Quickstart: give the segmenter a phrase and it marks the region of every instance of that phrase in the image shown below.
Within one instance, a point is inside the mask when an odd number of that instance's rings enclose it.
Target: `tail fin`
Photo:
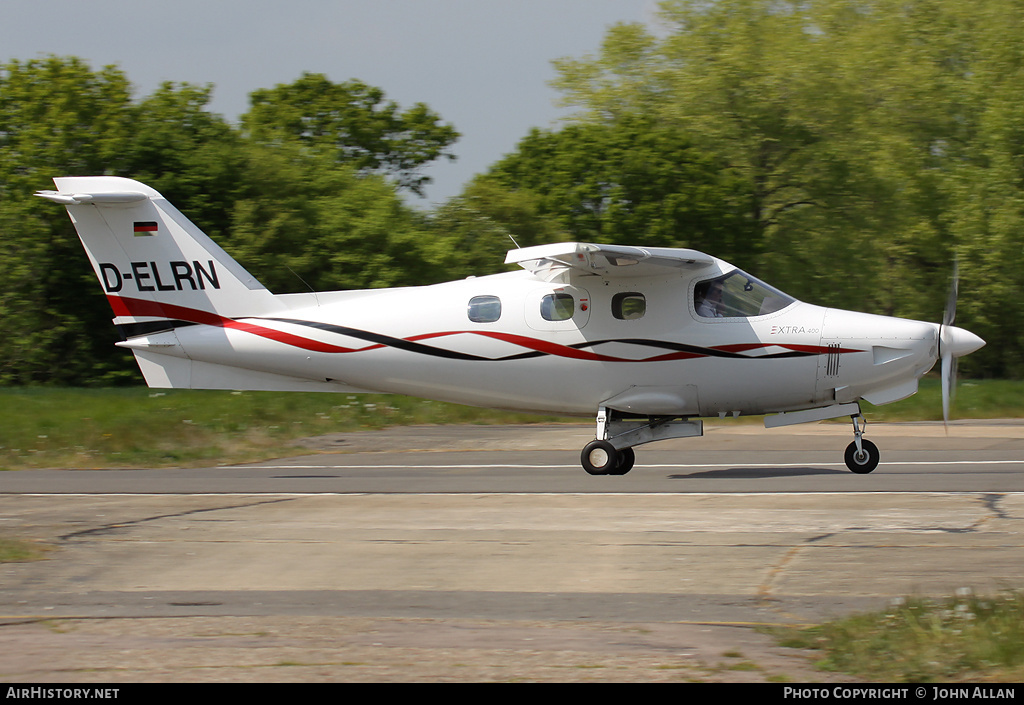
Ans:
[[[155,190],[137,181],[118,177],[67,177],[54,179],[58,191],[40,191],[36,195],[65,205],[99,280],[120,323],[156,318],[195,320],[211,314],[225,318],[265,314],[277,309],[274,296]]]
[[[274,340],[282,338],[281,332],[237,320],[270,316],[288,308],[283,299],[272,294],[216,244],[152,188],[133,180],[116,177],[70,177],[54,179],[58,191],[38,191],[37,196],[65,205],[115,315],[114,322],[126,339],[118,345],[132,349],[149,386],[164,388],[337,391],[362,391],[320,378],[296,377],[274,368],[277,358],[269,356],[266,364],[251,353],[246,360],[240,359],[230,337],[231,331],[242,331]],[[209,327],[218,328],[223,333],[210,335]]]

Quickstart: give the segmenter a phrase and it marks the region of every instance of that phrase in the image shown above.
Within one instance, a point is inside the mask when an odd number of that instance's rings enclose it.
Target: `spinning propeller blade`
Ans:
[[[939,351],[941,359],[941,383],[943,414],[944,425],[948,425],[951,401],[955,395],[955,385],[957,365],[957,360],[953,355],[953,329],[956,313],[956,304],[958,293],[958,261],[954,260],[953,272],[942,323],[939,330]]]
[[[958,268],[955,262],[949,297],[942,323],[939,327],[938,354],[941,360],[943,414],[944,423],[948,424],[950,403],[955,394],[955,389],[958,358],[968,354],[982,347],[986,342],[975,334],[954,325],[958,282]]]

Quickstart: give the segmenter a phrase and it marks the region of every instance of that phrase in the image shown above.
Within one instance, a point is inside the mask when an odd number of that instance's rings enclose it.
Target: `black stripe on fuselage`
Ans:
[[[282,318],[269,318],[268,320],[305,326],[399,349],[412,352],[450,359],[473,361],[492,361],[492,358],[438,348],[381,334],[326,323]]]

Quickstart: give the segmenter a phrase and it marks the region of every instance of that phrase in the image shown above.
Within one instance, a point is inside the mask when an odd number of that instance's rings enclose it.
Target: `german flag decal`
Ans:
[[[134,221],[134,236],[151,236],[157,234],[158,226],[157,222],[153,221]]]

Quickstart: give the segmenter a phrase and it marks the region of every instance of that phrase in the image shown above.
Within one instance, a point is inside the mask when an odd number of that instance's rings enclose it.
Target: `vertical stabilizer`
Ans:
[[[67,177],[54,179],[58,190],[40,192],[35,195],[65,205],[102,287],[120,324],[142,319],[182,319],[195,321],[209,315],[226,318],[267,314],[280,309],[275,297],[252,276],[156,191],[138,181],[117,177]]]

